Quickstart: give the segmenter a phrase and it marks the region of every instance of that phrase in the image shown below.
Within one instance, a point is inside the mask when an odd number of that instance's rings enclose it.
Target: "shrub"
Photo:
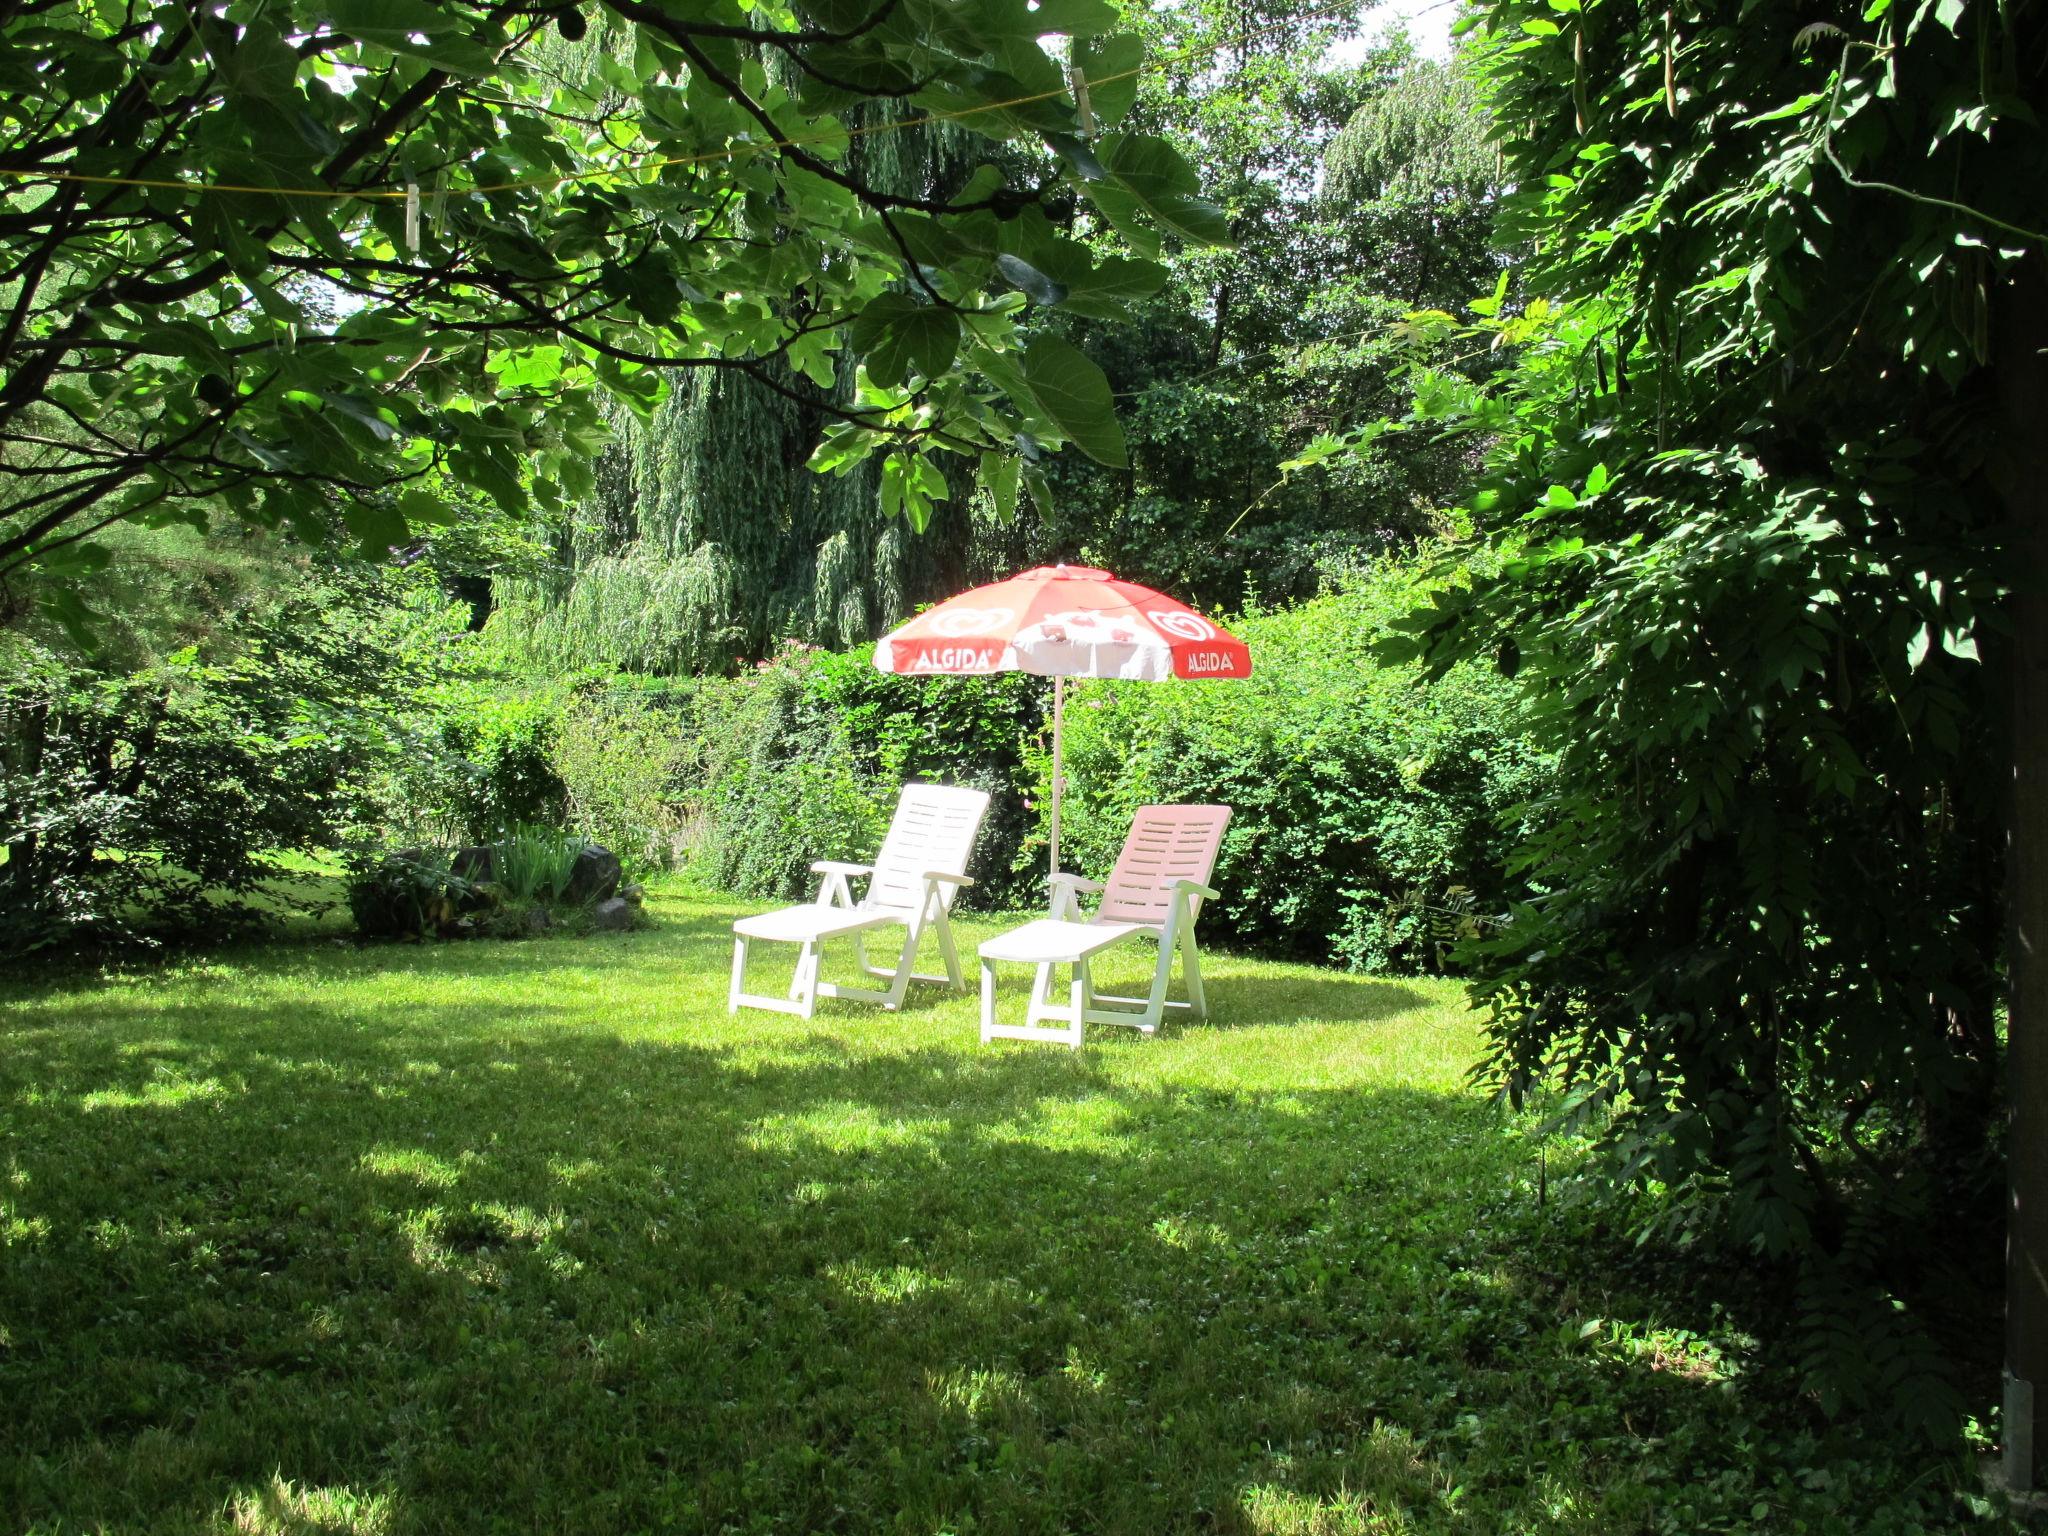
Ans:
[[[472,675],[430,689],[416,717],[409,744],[389,790],[394,828],[400,835],[443,841],[482,842],[513,825],[562,825],[567,811],[567,790],[554,764],[562,700],[557,689],[507,685],[488,677]]]
[[[402,665],[383,649],[354,643],[370,594],[343,582],[325,585],[317,573],[290,585],[273,601],[166,655],[123,661],[70,654],[24,634],[0,636],[0,888],[0,953],[19,953],[47,944],[180,930],[205,932],[274,915],[286,895],[267,882],[280,871],[274,856],[331,849],[363,814],[365,776],[376,771],[391,751],[388,717]]]
[[[869,646],[848,652],[816,655],[806,678],[813,698],[839,721],[860,770],[873,780],[886,814],[903,782],[926,781],[986,790],[992,798],[969,868],[978,883],[965,894],[976,907],[1000,909],[1044,900],[1041,846],[1028,794],[1034,740],[1049,717],[1049,680],[1017,674],[976,677],[904,677],[877,670]]]
[[[887,814],[878,804],[878,786],[857,767],[845,723],[820,704],[808,685],[814,653],[792,650],[777,662],[735,679],[708,683],[698,698],[703,775],[694,809],[704,824],[697,860],[706,878],[720,887],[751,896],[794,897],[815,880],[808,865],[819,858],[860,859],[872,853]]]
[[[1544,761],[1518,734],[1511,687],[1495,674],[1467,665],[1426,686],[1412,670],[1376,663],[1371,648],[1416,598],[1416,577],[1398,566],[1386,565],[1340,575],[1332,593],[1287,611],[1252,612],[1236,629],[1254,650],[1255,675],[1244,682],[1091,683],[1069,696],[1063,864],[1097,875],[1111,863],[1136,805],[1151,802],[1230,803],[1235,813],[1216,876],[1224,907],[1217,926],[1241,944],[1373,970],[1440,970],[1454,941],[1479,931],[1508,898],[1503,823],[1545,773]]]
[[[479,888],[453,870],[447,850],[414,848],[353,861],[348,878],[348,904],[358,932],[368,938],[404,938],[415,937],[450,929],[463,912],[475,905]]]
[[[1029,733],[1039,717],[1043,681],[1021,677],[908,679],[876,671],[869,647],[835,654],[794,645],[739,678],[707,681],[697,698],[702,778],[692,809],[701,822],[698,865],[709,881],[744,895],[793,897],[815,884],[808,865],[817,858],[870,858],[882,836],[902,783],[920,780],[987,789],[993,802],[969,871],[978,881],[966,898],[983,907],[1013,903],[1021,890],[1043,891],[1016,867],[1027,858],[1029,817],[1024,794]]]
[[[561,709],[554,732],[551,766],[564,787],[569,824],[612,851],[629,867],[666,868],[676,862],[687,838],[686,785],[703,757],[695,715],[694,685],[616,677],[604,683],[578,686]]]

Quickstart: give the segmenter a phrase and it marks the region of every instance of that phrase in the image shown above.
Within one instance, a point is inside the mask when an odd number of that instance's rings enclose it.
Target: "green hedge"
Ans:
[[[1492,672],[1465,666],[1432,683],[1374,661],[1371,647],[1419,597],[1413,574],[1391,565],[1346,575],[1326,596],[1285,611],[1255,611],[1236,624],[1256,656],[1251,681],[1079,685],[1070,693],[1065,867],[1099,877],[1112,861],[1135,806],[1149,801],[1230,803],[1236,813],[1217,876],[1225,896],[1211,930],[1229,943],[1373,970],[1441,970],[1455,941],[1481,931],[1509,894],[1503,859],[1513,812],[1546,770],[1517,732],[1512,688]],[[987,788],[994,798],[973,863],[972,905],[1019,910],[1044,901],[1050,683],[1037,677],[900,678],[875,671],[868,646],[838,654],[795,644],[738,676],[663,683],[643,679],[565,680],[494,702],[475,689],[445,696],[461,707],[436,732],[448,765],[414,780],[443,785],[442,817],[485,834],[544,799],[566,805],[569,824],[636,865],[663,865],[682,852],[704,883],[755,899],[796,898],[814,891],[813,859],[871,857],[902,783],[919,779]]]
[[[707,680],[698,694],[698,726],[702,734],[702,777],[695,802],[699,872],[712,883],[748,896],[794,896],[816,887],[808,865],[817,858],[866,859],[876,850],[901,783],[921,780],[988,789],[993,800],[969,871],[978,883],[965,899],[977,906],[1016,906],[1034,899],[1038,888],[1018,866],[1025,863],[1031,819],[1024,805],[1032,734],[1040,721],[1043,684],[1024,677],[908,679],[877,672],[868,647],[839,654],[791,645],[775,659],[736,679]]]
[[[1235,812],[1215,881],[1224,898],[1212,930],[1238,944],[1376,971],[1442,969],[1455,940],[1476,934],[1506,902],[1505,826],[1546,769],[1518,732],[1511,686],[1492,672],[1465,666],[1432,683],[1374,661],[1371,647],[1417,599],[1415,579],[1398,566],[1351,573],[1332,593],[1290,610],[1252,613],[1234,627],[1254,651],[1254,676],[1246,682],[1097,683],[1084,686],[1068,706],[1065,865],[1099,877],[1113,859],[1135,806],[1148,802],[1227,803]]]

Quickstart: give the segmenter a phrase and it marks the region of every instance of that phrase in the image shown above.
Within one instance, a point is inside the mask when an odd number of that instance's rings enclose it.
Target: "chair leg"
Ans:
[[[807,1020],[814,1017],[818,991],[818,980],[821,958],[821,945],[815,940],[802,946],[790,987],[789,998],[801,1005],[801,1016]]]
[[[1072,1049],[1078,1050],[1082,1047],[1085,1022],[1094,1005],[1094,991],[1089,959],[1084,957],[1075,964],[1071,993],[1073,1005],[1071,1030],[1069,1042]]]
[[[983,958],[980,962],[980,1017],[981,1039],[984,1044],[988,1043],[994,1038],[993,1031],[995,1024],[995,974],[993,962]]]
[[[1207,1020],[1208,1012],[1201,974],[1197,943],[1191,929],[1184,933],[1181,942],[1184,981],[1187,989],[1191,1018]]]
[[[1036,1024],[1045,1016],[1051,983],[1052,966],[1048,963],[1039,963],[1034,968],[1034,976],[1026,1011],[1026,1024]]]
[[[941,907],[935,920],[940,949],[950,986],[955,990],[964,989],[965,983],[946,911]]]
[[[740,1007],[740,999],[743,989],[743,979],[747,953],[747,939],[736,936],[735,941],[728,997],[728,1015],[736,1015]]]
[[[1163,1018],[1173,959],[1177,941],[1171,942],[1162,939],[1159,948],[1154,977],[1146,998],[1145,1005],[1138,1017],[1137,1027],[1145,1034],[1156,1033]]]
[[[893,1012],[900,1008],[907,992],[908,983],[914,970],[921,934],[921,927],[915,922],[906,925],[906,930],[897,965],[893,973],[890,986],[882,1002],[884,1008]]]

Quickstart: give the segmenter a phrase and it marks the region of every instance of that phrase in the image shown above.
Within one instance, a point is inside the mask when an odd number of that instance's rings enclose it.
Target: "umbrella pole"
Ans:
[[[1054,757],[1050,825],[1050,875],[1057,875],[1060,871],[1060,850],[1061,804],[1063,789],[1063,723],[1064,677],[1056,675],[1053,720],[1053,753]]]

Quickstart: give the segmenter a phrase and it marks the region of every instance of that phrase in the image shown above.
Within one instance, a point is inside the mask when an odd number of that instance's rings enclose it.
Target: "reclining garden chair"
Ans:
[[[744,1005],[812,1018],[820,995],[879,1003],[892,1010],[901,1006],[910,980],[945,982],[957,990],[965,986],[947,915],[959,887],[973,884],[964,872],[990,799],[984,791],[913,783],[903,788],[892,822],[873,866],[819,860],[810,867],[822,877],[816,901],[735,921],[735,945],[728,1001],[730,1014]],[[742,988],[749,943],[755,940],[801,946],[788,996],[779,998],[746,993]],[[890,983],[886,991],[819,982],[818,975],[823,941],[852,934],[862,972]],[[877,928],[903,927],[902,949],[892,972],[869,964],[863,936]],[[936,929],[947,973],[942,977],[912,971],[926,929]],[[866,893],[854,903],[848,881],[867,875]]]
[[[1087,1023],[1124,1025],[1155,1034],[1167,1008],[1187,1010],[1196,1018],[1207,1017],[1194,930],[1202,901],[1217,896],[1207,885],[1231,814],[1229,806],[1152,806],[1140,807],[1106,886],[1065,873],[1052,876],[1051,914],[981,945],[981,1037],[1063,1041],[1078,1050]],[[1092,957],[1136,935],[1150,935],[1159,947],[1150,993],[1143,998],[1094,993],[1090,967]],[[1024,1025],[999,1024],[995,1017],[994,962],[1034,964],[1036,972]],[[1068,1005],[1058,1006],[1047,1000],[1056,964],[1073,967]],[[1166,1000],[1174,952],[1181,955],[1187,1002]],[[1102,894],[1094,917],[1083,918],[1078,901],[1082,892]],[[1061,1020],[1063,1027],[1043,1027],[1041,1020]]]

